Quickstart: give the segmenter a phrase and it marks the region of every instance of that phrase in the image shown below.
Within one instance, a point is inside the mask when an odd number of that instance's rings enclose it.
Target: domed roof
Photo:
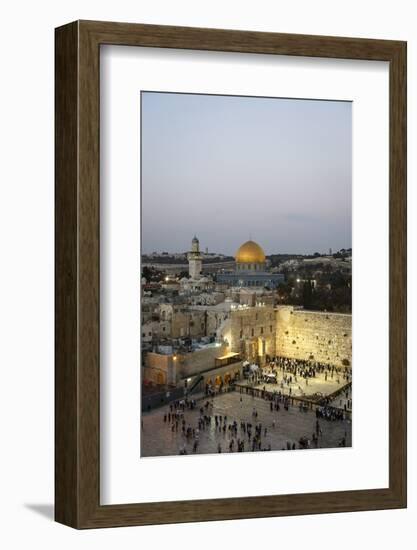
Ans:
[[[264,263],[266,260],[265,254],[262,248],[256,242],[249,240],[240,246],[236,254],[236,262],[241,263]]]

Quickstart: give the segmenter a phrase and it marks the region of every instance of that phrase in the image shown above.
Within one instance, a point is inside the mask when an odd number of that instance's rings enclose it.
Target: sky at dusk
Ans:
[[[233,255],[241,244],[251,238],[260,244],[267,254],[280,253],[312,253],[351,247],[352,139],[352,104],[347,102],[141,92],[142,129],[141,150],[142,160],[142,254],[154,251],[182,252],[190,249],[192,236],[197,235],[202,250]]]

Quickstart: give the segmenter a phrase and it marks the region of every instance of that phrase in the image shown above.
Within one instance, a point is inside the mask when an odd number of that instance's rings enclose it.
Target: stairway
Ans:
[[[204,378],[202,375],[198,375],[195,380],[188,386],[187,390],[187,394],[190,395],[192,394],[199,384]]]

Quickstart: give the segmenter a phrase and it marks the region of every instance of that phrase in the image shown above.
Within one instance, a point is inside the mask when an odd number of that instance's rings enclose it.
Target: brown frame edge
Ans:
[[[55,108],[56,118],[55,141],[55,254],[55,281],[55,520],[75,528],[91,528],[249,518],[401,508],[406,507],[406,148],[406,42],[393,41],[148,25],[85,21],[77,21],[55,29]],[[388,61],[390,65],[390,256],[389,337],[390,341],[389,462],[389,488],[354,491],[119,505],[100,505],[99,496],[99,205],[99,52],[101,44],[111,44],[204,50]]]

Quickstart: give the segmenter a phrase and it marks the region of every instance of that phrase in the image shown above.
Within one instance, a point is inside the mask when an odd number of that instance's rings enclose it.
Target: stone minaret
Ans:
[[[189,270],[189,274],[191,278],[196,280],[200,279],[202,271],[202,256],[199,249],[199,240],[195,235],[192,241],[191,253],[190,251],[188,254]]]

